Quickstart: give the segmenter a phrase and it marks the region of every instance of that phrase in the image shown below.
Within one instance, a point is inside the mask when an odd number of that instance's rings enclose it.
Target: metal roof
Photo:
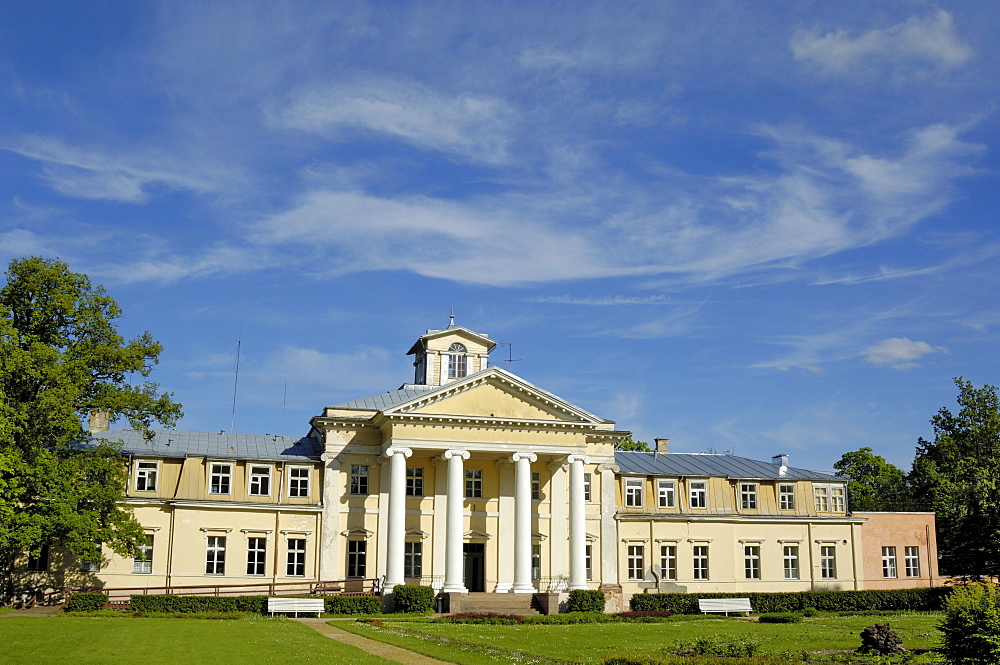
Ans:
[[[140,432],[130,429],[122,429],[96,433],[91,436],[121,444],[121,452],[127,454],[164,456],[169,457],[200,456],[219,458],[262,460],[313,461],[319,459],[321,451],[319,443],[307,437],[292,437],[273,435],[261,435],[165,430],[153,430],[153,440],[146,441]]]
[[[780,466],[771,462],[752,459],[723,454],[693,453],[667,453],[616,451],[615,460],[623,474],[636,474],[670,476],[722,476],[730,478],[755,479],[822,480],[845,480],[830,473],[787,467],[782,475]]]
[[[383,411],[391,407],[440,388],[440,386],[406,384],[399,389],[368,397],[348,401],[333,405],[327,408],[342,409]]]

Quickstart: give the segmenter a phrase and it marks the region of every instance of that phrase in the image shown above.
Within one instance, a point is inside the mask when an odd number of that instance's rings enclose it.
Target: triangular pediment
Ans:
[[[594,424],[606,422],[578,407],[534,386],[513,374],[494,367],[454,382],[385,411],[386,414],[416,414],[453,417],[492,418],[510,420],[573,422]]]

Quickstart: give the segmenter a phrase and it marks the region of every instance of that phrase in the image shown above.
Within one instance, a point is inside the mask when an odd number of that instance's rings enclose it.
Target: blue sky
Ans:
[[[107,288],[126,310],[121,326],[129,336],[148,329],[166,347],[154,377],[185,405],[184,429],[303,434],[323,406],[396,388],[413,377],[408,347],[425,329],[445,327],[453,306],[457,323],[514,345],[497,349],[494,360],[513,356],[512,371],[648,440],[665,435],[677,452],[727,451],[757,459],[788,452],[792,466],[828,469],[845,452],[866,446],[906,469],[936,409],[955,402],[957,375],[979,384],[999,382],[997,114],[1000,12],[989,2],[390,3],[4,2],[0,29],[0,261],[27,255],[59,257]],[[238,339],[243,353],[233,419],[234,369]]]

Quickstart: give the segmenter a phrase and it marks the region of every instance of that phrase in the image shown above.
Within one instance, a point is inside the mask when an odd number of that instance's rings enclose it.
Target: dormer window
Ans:
[[[448,379],[464,378],[467,374],[467,349],[462,343],[452,343],[448,350]]]

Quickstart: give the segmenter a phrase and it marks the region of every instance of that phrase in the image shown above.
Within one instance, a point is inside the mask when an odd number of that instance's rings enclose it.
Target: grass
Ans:
[[[24,663],[81,665],[114,663],[118,665],[214,665],[227,660],[245,665],[301,665],[305,663],[335,663],[347,665],[395,665],[390,662],[323,636],[298,622],[258,618],[254,620],[186,620],[147,618],[128,620],[116,618],[54,617],[50,618],[8,617],[0,620],[0,664],[20,665]]]
[[[626,651],[633,653],[655,653],[674,643],[703,637],[715,640],[754,638],[760,641],[760,654],[802,663],[802,652],[816,652],[809,657],[811,662],[830,662],[830,651],[850,650],[860,646],[860,632],[871,623],[888,621],[909,649],[928,649],[936,646],[939,634],[935,627],[940,620],[939,614],[912,614],[887,617],[860,616],[807,618],[798,624],[763,624],[723,618],[707,618],[695,621],[670,621],[658,624],[610,624],[498,626],[421,623],[417,622],[370,624],[340,622],[338,627],[432,656],[467,665],[486,663],[519,663],[572,662],[598,665],[609,655]],[[931,653],[912,657],[911,663],[935,662]]]

